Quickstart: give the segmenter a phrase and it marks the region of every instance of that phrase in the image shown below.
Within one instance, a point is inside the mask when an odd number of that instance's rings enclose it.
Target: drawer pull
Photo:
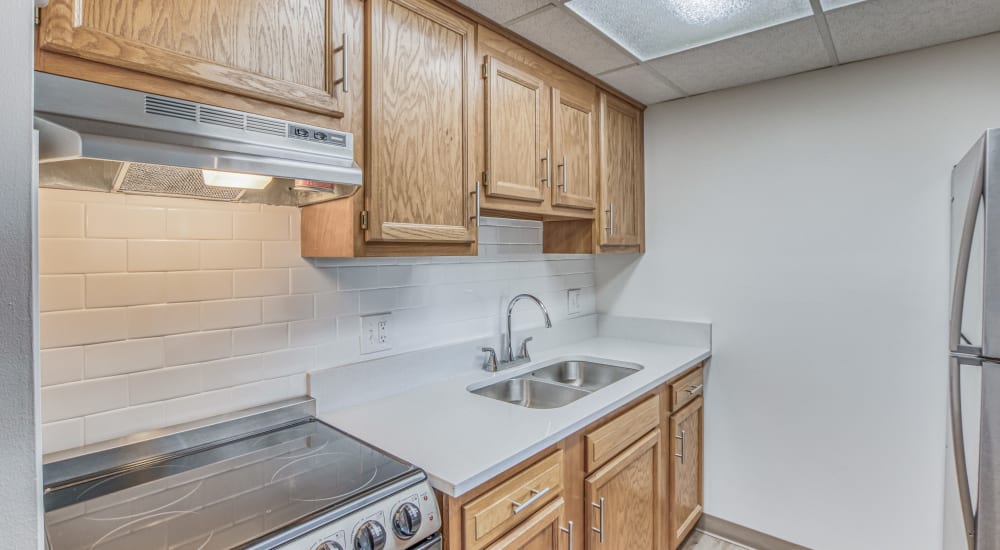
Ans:
[[[523,503],[520,503],[516,501],[512,501],[513,509],[513,514],[518,514],[536,502],[550,491],[550,488],[545,488],[540,491],[532,489],[531,491],[532,495],[528,500]]]
[[[594,532],[599,534],[599,542],[603,544],[605,539],[605,497],[600,497],[599,503],[592,503],[592,506],[599,511],[599,527],[591,527]]]
[[[686,454],[685,450],[686,434],[684,430],[681,430],[680,436],[675,436],[675,440],[676,439],[680,441],[680,454],[675,454],[674,456],[681,459],[681,464],[685,463]]]
[[[686,391],[692,396],[701,393],[703,389],[703,384],[699,384],[697,385],[693,385],[689,387]]]

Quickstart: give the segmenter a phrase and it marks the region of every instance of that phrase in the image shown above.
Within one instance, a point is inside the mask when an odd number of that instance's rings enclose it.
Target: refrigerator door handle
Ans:
[[[958,358],[952,356],[949,360],[949,395],[952,444],[956,469],[956,474],[967,541],[969,550],[976,550],[976,516],[973,507],[966,457],[962,407],[961,398],[961,379],[960,362]]]
[[[954,283],[951,306],[951,314],[949,330],[949,350],[957,350],[963,337],[961,333],[965,294],[973,241],[980,203],[983,196],[985,175],[985,147],[984,155],[979,161],[972,189],[970,190],[968,202],[966,206],[954,278]]]

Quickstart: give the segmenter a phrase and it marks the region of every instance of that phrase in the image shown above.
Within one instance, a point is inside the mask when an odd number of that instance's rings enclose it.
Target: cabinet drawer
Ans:
[[[563,452],[559,450],[519,473],[463,507],[464,548],[474,550],[485,547],[490,542],[525,520],[547,503],[560,496],[563,490]]]
[[[676,412],[688,403],[703,393],[703,368],[699,367],[679,380],[671,384],[672,406],[672,411]]]
[[[608,423],[592,431],[585,436],[586,456],[586,468],[588,473],[599,467],[654,428],[658,427],[660,419],[660,399],[658,394],[650,397]]]

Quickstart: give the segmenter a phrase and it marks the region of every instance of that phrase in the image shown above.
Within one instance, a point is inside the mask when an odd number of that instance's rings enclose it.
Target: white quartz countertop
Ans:
[[[710,349],[604,337],[597,337],[533,354],[533,363],[497,373],[471,370],[428,385],[415,386],[402,392],[331,412],[322,412],[324,404],[319,402],[319,419],[425,470],[434,488],[451,496],[459,496],[589,424],[710,356]],[[552,409],[530,409],[470,393],[468,387],[480,387],[490,381],[513,377],[560,358],[572,358],[636,363],[643,366],[642,370],[565,406]]]

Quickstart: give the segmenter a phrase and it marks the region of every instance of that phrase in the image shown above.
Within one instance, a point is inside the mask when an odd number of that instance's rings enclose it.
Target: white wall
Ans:
[[[305,372],[380,356],[359,354],[360,315],[391,311],[393,348],[385,355],[498,333],[501,300],[518,292],[533,292],[548,303],[556,321],[568,318],[566,288],[583,288],[583,314],[595,312],[593,255],[542,256],[540,221],[483,219],[480,234],[482,258],[404,258],[308,261],[300,257],[299,209],[143,196],[43,189],[40,198],[40,265],[42,422],[45,453],[53,452],[307,393]]]
[[[941,548],[945,431],[949,172],[986,126],[1000,126],[1000,34],[650,107],[646,114],[647,253],[642,257],[598,258],[598,311],[616,314],[712,321],[714,352],[706,394],[706,512],[797,543],[820,549]]]
[[[5,548],[40,548],[40,491],[38,444],[36,358],[34,283],[34,187],[32,179],[32,118],[33,4],[27,0],[9,3],[0,24],[0,105],[0,167],[2,174],[0,181],[0,273],[0,464],[3,468],[3,478],[0,482],[0,530]]]

